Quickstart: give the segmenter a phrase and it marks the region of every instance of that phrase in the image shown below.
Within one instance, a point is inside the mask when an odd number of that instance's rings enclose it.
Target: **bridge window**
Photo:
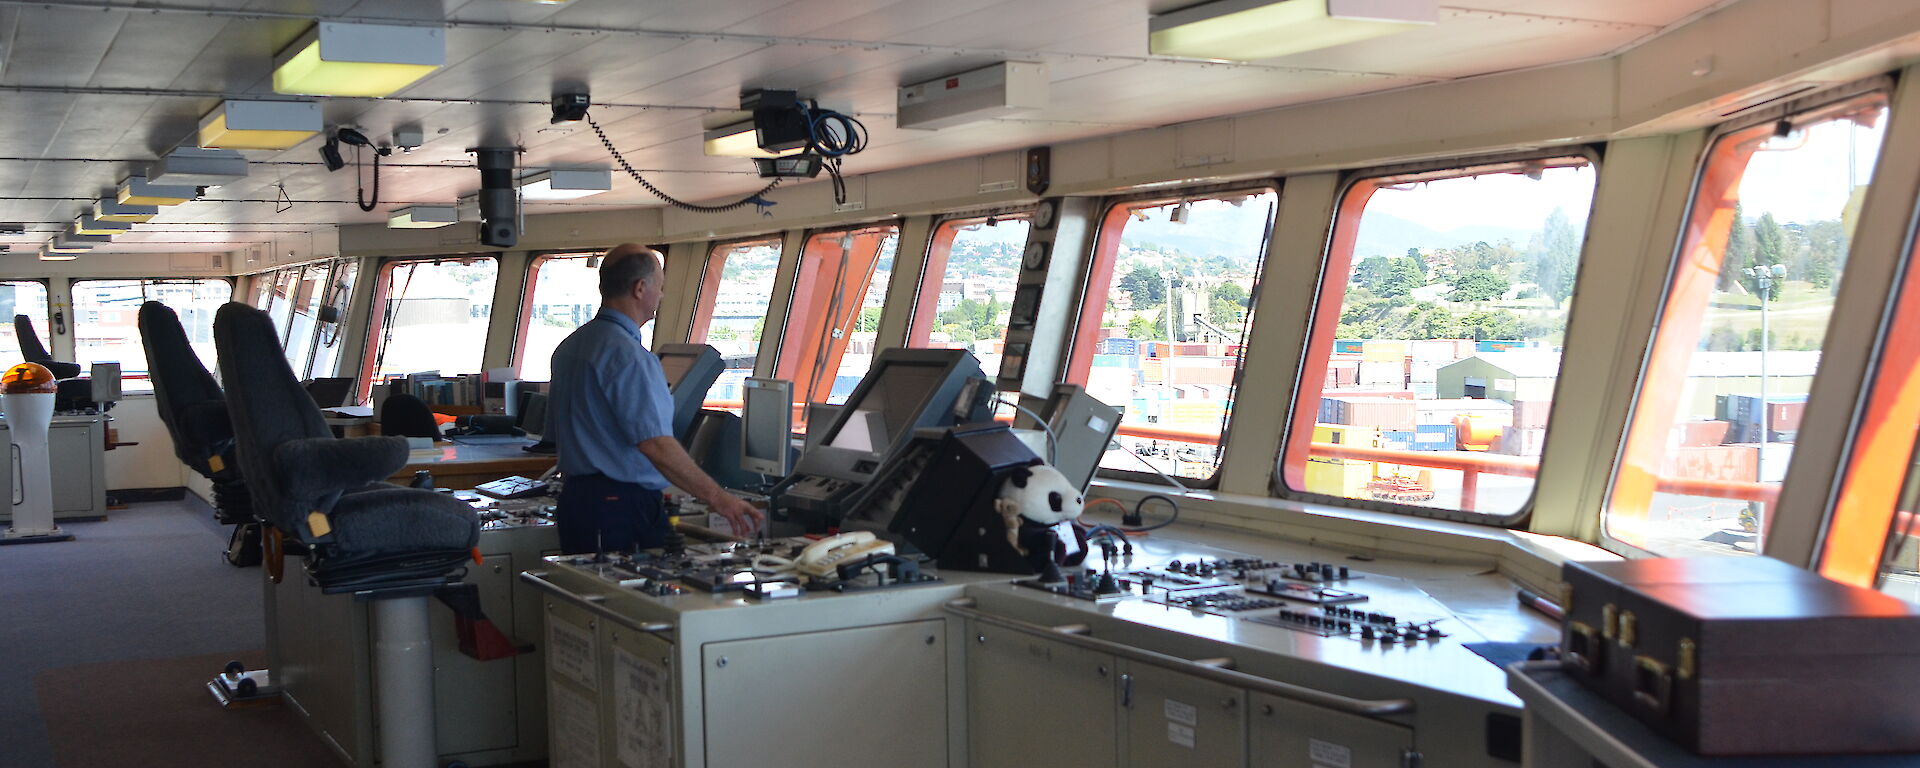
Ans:
[[[46,285],[37,281],[7,280],[0,282],[0,348],[19,350],[19,340],[12,321],[15,315],[25,315],[30,318],[40,342],[48,350],[52,349]]]
[[[907,346],[912,347],[957,348],[972,351],[987,377],[997,377],[1008,323],[1008,313],[1021,265],[1021,256],[1030,226],[1026,213],[951,219],[941,222],[934,230]]]
[[[1217,469],[1239,374],[1245,335],[1278,197],[1272,190],[1220,195],[1163,198],[1119,203],[1110,208],[1103,221],[1068,371],[1068,381],[1085,385],[1093,396],[1124,411],[1119,440],[1141,458],[1119,450],[1106,452],[1100,467],[1126,474],[1149,474],[1154,470],[1185,478],[1210,479]]]
[[[232,298],[232,284],[224,279],[192,280],[76,280],[70,287],[76,321],[73,325],[76,361],[85,369],[95,362],[118,362],[121,366],[124,391],[150,391],[146,356],[137,325],[138,308],[148,300],[159,301],[177,312],[190,344],[201,361],[211,371],[217,367],[212,330],[215,311]]]
[[[1916,463],[1916,439],[1920,434],[1920,336],[1911,329],[1920,328],[1920,247],[1911,250],[1894,312],[1886,322],[1880,356],[1868,388],[1868,404],[1861,415],[1839,494],[1827,531],[1819,564],[1824,576],[1862,586],[1878,584],[1883,591],[1920,604],[1920,463]]]
[[[528,292],[521,311],[516,359],[519,363],[519,374],[522,379],[541,381],[549,380],[551,356],[558,344],[578,327],[594,317],[600,306],[598,266],[588,266],[593,253],[540,255],[534,258],[529,268]],[[650,322],[640,328],[643,342],[651,347],[656,323]]]
[[[289,315],[285,324],[284,350],[290,366],[297,376],[306,371],[314,345],[317,317],[332,268],[332,262],[319,262],[289,269],[295,279],[288,297]]]
[[[705,404],[709,407],[728,407],[737,410],[742,399],[741,383],[753,373],[782,255],[782,240],[778,237],[715,244],[710,252],[702,277],[698,300],[688,338],[691,343],[705,343],[715,347],[725,361],[726,369],[711,388]]]
[[[1722,134],[1705,158],[1691,209],[1604,516],[1605,531],[1610,540],[1662,555],[1755,554],[1761,549],[1778,491],[1792,458],[1806,396],[1813,386],[1836,293],[1845,268],[1850,237],[1884,134],[1887,98],[1877,92]]]
[[[371,373],[370,380],[436,370],[444,376],[480,372],[500,263],[490,256],[390,262],[381,267],[373,306],[377,309],[369,330],[368,357],[363,369]]]
[[[779,356],[778,377],[795,381],[795,402],[842,404],[869,369],[877,341],[877,332],[898,240],[898,225],[886,225],[817,233],[807,239],[796,278],[790,315],[786,325],[786,339],[790,346]]]
[[[358,270],[358,261],[350,259],[334,260],[323,288],[320,292],[320,311],[331,316],[331,322],[319,315],[314,337],[312,354],[307,364],[305,376],[311,378],[336,376],[340,335],[340,330],[347,322],[347,315]]]
[[[1283,485],[1292,492],[1467,514],[1469,520],[1517,516],[1530,502],[1561,361],[1561,345],[1597,175],[1583,157],[1560,157],[1361,179],[1347,191],[1337,216],[1281,466]]]

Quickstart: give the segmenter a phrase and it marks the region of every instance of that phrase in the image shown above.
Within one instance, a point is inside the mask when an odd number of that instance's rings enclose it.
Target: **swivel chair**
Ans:
[[[479,522],[469,506],[455,498],[427,490],[396,487],[382,482],[406,463],[408,447],[400,437],[334,438],[313,400],[300,385],[280,351],[279,337],[268,314],[239,303],[227,303],[216,314],[214,332],[218,361],[227,385],[227,401],[239,461],[259,516],[277,532],[306,546],[305,577],[324,594],[352,593],[354,599],[371,601],[375,632],[375,673],[379,683],[379,742],[384,765],[394,768],[426,768],[435,765],[432,647],[428,623],[428,596],[463,579],[464,566],[478,542]]]
[[[234,449],[233,431],[222,389],[192,349],[175,311],[158,301],[148,301],[138,310],[138,323],[159,415],[173,443],[175,455],[182,463],[212,482],[216,521],[236,526],[230,539],[226,557],[230,564],[243,567],[259,564],[260,531]]]
[[[429,406],[418,397],[407,394],[396,394],[389,396],[380,406],[380,421],[382,434],[403,437],[417,437],[438,439],[441,435],[438,425]]]
[[[39,339],[30,316],[23,314],[16,314],[14,320],[16,335],[24,361],[37,363],[47,367],[56,379],[68,379],[76,377],[81,373],[81,367],[78,363],[54,361],[51,354]]]

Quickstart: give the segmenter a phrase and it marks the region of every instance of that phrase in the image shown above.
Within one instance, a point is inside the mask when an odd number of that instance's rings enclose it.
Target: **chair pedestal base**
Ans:
[[[270,684],[270,674],[268,670],[249,670],[237,674],[225,672],[206,683],[206,688],[218,703],[225,709],[249,709],[277,705],[281,699],[280,687]]]
[[[438,760],[435,732],[435,711],[432,644],[429,623],[428,597],[423,594],[388,598],[372,597],[375,628],[375,673],[379,682],[376,706],[378,712],[379,744],[384,768],[434,768]]]

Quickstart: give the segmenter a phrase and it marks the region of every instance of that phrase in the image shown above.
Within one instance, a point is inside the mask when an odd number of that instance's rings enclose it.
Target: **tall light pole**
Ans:
[[[1759,449],[1756,461],[1756,480],[1764,483],[1767,448],[1769,440],[1770,412],[1767,394],[1767,358],[1770,341],[1770,334],[1768,310],[1775,281],[1784,278],[1787,269],[1781,264],[1757,265],[1746,268],[1742,272],[1755,280],[1760,295],[1761,325],[1762,335],[1760,348],[1761,354],[1759,372]]]

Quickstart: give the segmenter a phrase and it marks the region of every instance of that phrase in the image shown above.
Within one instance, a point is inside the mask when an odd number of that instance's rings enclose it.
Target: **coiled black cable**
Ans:
[[[627,162],[590,114],[585,118],[603,145],[624,171],[649,192],[674,207],[689,211],[715,213],[735,210],[750,205],[756,205],[764,208],[773,205],[772,201],[765,200],[763,196],[781,184],[784,179],[776,178],[760,190],[732,203],[712,205],[707,205],[684,202],[667,194],[652,184]]]
[[[1153,500],[1158,500],[1164,502],[1170,506],[1172,510],[1168,519],[1150,526],[1138,527],[1130,527],[1126,529],[1135,532],[1151,531],[1166,527],[1177,521],[1180,514],[1180,507],[1177,501],[1168,496],[1160,494],[1148,494],[1140,498],[1134,506],[1133,513],[1135,517],[1139,517],[1146,502]]]

